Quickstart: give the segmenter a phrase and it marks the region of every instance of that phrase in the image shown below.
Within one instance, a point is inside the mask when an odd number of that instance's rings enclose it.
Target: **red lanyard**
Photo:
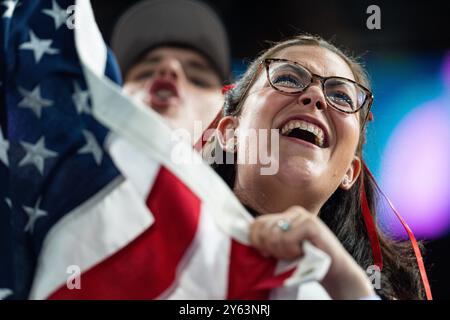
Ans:
[[[410,228],[400,215],[391,202],[381,189],[365,163],[363,161],[363,168],[373,182],[380,193],[386,200],[407,233],[414,251],[425,291],[427,300],[432,300],[432,294],[420,249],[416,239]],[[378,238],[371,213],[369,208],[363,183],[361,183],[361,198],[363,215],[372,248],[375,264],[379,266],[381,270],[383,264],[381,250]]]

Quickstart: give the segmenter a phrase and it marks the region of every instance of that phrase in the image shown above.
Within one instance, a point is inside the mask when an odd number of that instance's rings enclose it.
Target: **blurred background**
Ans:
[[[450,28],[449,24],[450,2],[430,0],[418,3],[403,0],[391,1],[308,1],[296,0],[272,1],[247,1],[237,0],[217,1],[206,1],[221,17],[229,33],[233,60],[233,72],[236,77],[245,69],[245,65],[263,49],[267,47],[267,41],[278,41],[301,32],[317,34],[346,48],[363,59],[371,77],[375,99],[373,110],[375,120],[369,127],[365,159],[381,186],[418,238],[426,243],[425,259],[432,289],[435,299],[450,299],[450,244]],[[93,0],[94,11],[105,40],[109,41],[112,29],[118,18],[129,6],[138,1],[125,0],[119,1]],[[365,24],[370,15],[365,11],[373,3],[381,8],[381,30],[369,30]],[[405,233],[391,211],[382,213],[382,225],[401,238]]]

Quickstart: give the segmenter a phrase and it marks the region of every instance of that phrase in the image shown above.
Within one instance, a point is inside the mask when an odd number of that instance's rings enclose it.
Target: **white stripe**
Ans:
[[[229,237],[220,229],[214,221],[211,213],[214,209],[204,202],[202,205],[198,232],[195,240],[195,251],[189,256],[189,260],[183,264],[183,268],[179,270],[175,288],[171,289],[169,294],[164,294],[161,298],[173,300],[202,299],[210,299],[223,300],[227,297],[229,259],[231,247],[231,242]]]
[[[33,285],[30,294],[30,299],[45,299],[62,285],[66,283],[69,276],[67,272],[68,267],[74,265],[84,271],[94,266],[124,247],[153,224],[153,217],[149,212],[142,199],[137,196],[137,192],[131,183],[119,178],[92,198],[65,216],[49,231],[43,244]]]
[[[110,133],[105,142],[105,148],[109,153],[113,160],[116,166],[121,172],[126,179],[132,183],[141,199],[145,202],[147,198],[161,166],[151,157],[141,152],[133,145],[120,136]]]
[[[277,265],[276,274],[279,274],[292,268],[297,265],[297,268],[293,275],[285,281],[283,287],[272,290],[270,297],[271,299],[280,300],[292,300],[296,299],[301,300],[328,300],[331,298],[319,282],[323,279],[327,272],[331,263],[331,258],[322,251],[313,246],[309,241],[303,241],[303,248],[304,256],[297,262],[292,262],[280,261]]]
[[[75,42],[80,60],[84,62],[85,65],[88,65],[92,72],[99,77],[104,76],[105,69],[107,61],[107,49],[105,45],[101,34],[96,23],[93,11],[89,0],[76,0],[75,13],[75,31],[74,29]]]
[[[304,283],[312,281],[321,281],[326,275],[331,264],[331,258],[325,253],[314,246],[308,241],[303,241],[302,245],[304,254],[303,258],[299,261],[297,269],[291,277],[284,282],[286,286],[298,285]]]

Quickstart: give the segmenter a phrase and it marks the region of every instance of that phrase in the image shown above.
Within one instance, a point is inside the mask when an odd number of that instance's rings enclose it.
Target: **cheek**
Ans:
[[[284,108],[291,100],[290,97],[284,96],[275,92],[269,88],[264,88],[259,91],[254,93],[247,97],[246,101],[243,106],[243,110],[240,117],[240,126],[257,129],[269,129],[273,128],[273,122],[278,112]]]
[[[214,116],[218,115],[217,114],[221,109],[224,103],[224,98],[221,92],[211,92],[205,95],[203,100],[204,110],[201,111],[205,113],[206,114],[211,114]]]
[[[210,123],[222,108],[224,101],[223,95],[222,95],[220,90],[216,89],[211,89],[205,90],[197,88],[194,90],[184,90],[182,93],[180,89],[180,96],[182,100],[183,108],[183,112],[189,113],[191,118],[202,122],[202,128],[206,129]]]
[[[336,133],[336,151],[340,159],[353,159],[359,141],[360,129],[359,122],[357,116],[352,115],[345,117],[340,117],[334,121]]]
[[[224,99],[222,93],[221,95],[221,90],[217,89],[206,89],[200,88],[193,86],[184,86],[180,85],[179,88],[181,92],[180,92],[185,98],[185,99],[193,102],[197,104],[201,107],[205,106],[206,107],[215,107],[219,105],[222,106]]]
[[[135,95],[137,93],[142,90],[144,86],[142,82],[126,82],[123,87],[123,92],[128,95],[131,96]]]

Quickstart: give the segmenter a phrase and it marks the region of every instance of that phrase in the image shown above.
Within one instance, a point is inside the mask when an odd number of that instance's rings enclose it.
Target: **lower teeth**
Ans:
[[[171,92],[165,91],[161,91],[157,93],[157,95],[160,99],[161,98],[165,99],[170,97],[171,96],[172,96]]]

